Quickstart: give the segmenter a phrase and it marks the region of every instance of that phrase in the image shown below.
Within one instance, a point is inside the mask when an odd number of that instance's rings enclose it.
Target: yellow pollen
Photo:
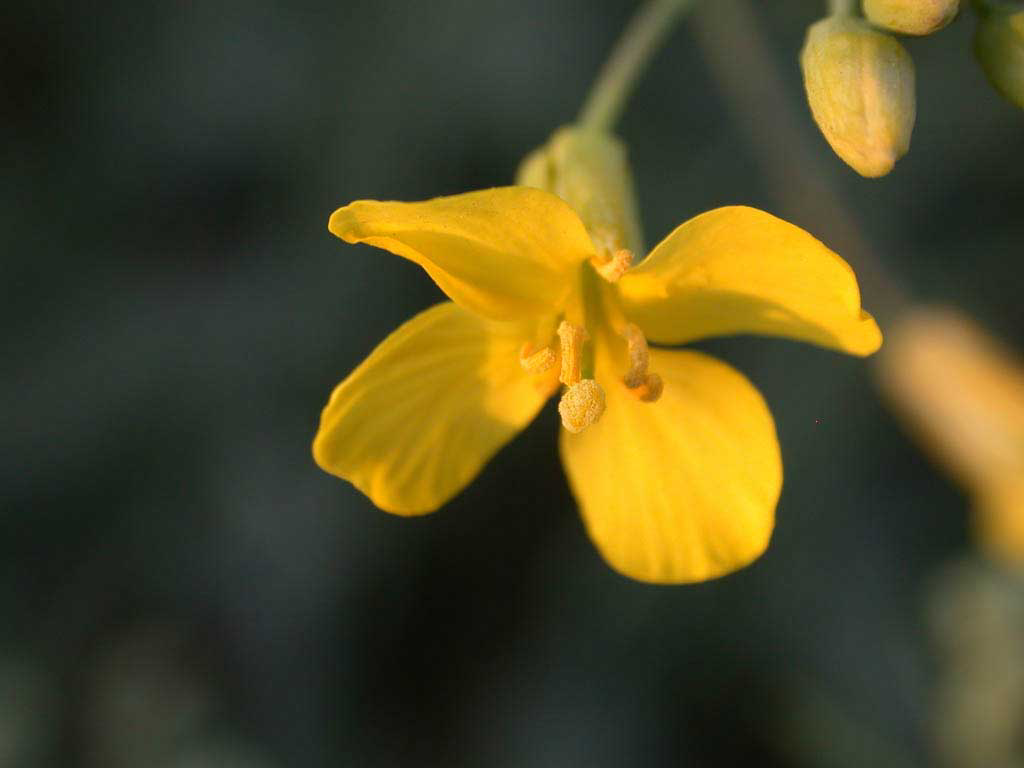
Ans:
[[[546,372],[556,364],[558,356],[556,352],[549,347],[545,347],[535,352],[533,343],[525,343],[520,352],[520,363],[522,367],[527,373],[536,375]]]
[[[653,402],[659,399],[663,390],[663,381],[657,374],[648,372],[649,362],[649,351],[647,341],[641,329],[634,324],[628,322],[621,332],[622,337],[627,341],[627,350],[630,362],[630,369],[623,378],[623,382],[628,389],[643,402]]]
[[[563,320],[560,324],[557,333],[560,339],[561,353],[561,369],[559,379],[563,384],[570,386],[579,383],[582,377],[583,349],[583,343],[587,340],[588,336],[586,329]]]
[[[564,392],[557,407],[565,429],[574,434],[580,432],[597,421],[605,411],[605,394],[601,387],[592,379],[583,379],[572,385]]]
[[[602,263],[598,263],[594,258],[590,261],[600,276],[610,283],[614,283],[632,266],[633,256],[631,251],[627,249],[619,249],[614,251],[610,257]]]

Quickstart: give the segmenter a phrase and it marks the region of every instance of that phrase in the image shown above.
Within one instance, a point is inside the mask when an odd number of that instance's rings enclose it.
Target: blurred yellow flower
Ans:
[[[649,349],[648,341],[673,345],[720,334],[755,333],[787,336],[863,356],[878,349],[882,337],[872,317],[861,310],[858,286],[849,265],[808,233],[764,212],[745,207],[721,207],[683,223],[635,267],[628,244],[633,234],[621,209],[602,205],[603,195],[573,175],[569,164],[562,179],[575,189],[576,210],[550,191],[523,186],[491,189],[415,203],[356,201],[331,215],[328,229],[347,242],[375,245],[418,263],[451,299],[417,315],[387,338],[331,395],[312,448],[320,467],[353,483],[381,509],[405,516],[434,511],[466,486],[495,453],[529,423],[562,382],[560,453],[590,536],[612,568],[637,580],[662,583],[694,582],[722,575],[750,563],[767,547],[783,478],[773,419],[757,389],[731,367],[697,351]]]
[[[911,311],[890,332],[886,351],[880,360],[880,382],[899,412],[937,458],[970,493],[975,507],[975,526],[982,549],[999,560],[1024,564],[1024,365],[962,313],[950,308],[924,308]]]

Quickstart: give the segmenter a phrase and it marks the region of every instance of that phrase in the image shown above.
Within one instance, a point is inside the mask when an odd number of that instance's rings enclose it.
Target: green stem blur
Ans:
[[[593,85],[579,116],[579,124],[598,130],[610,130],[620,117],[626,101],[647,63],[661,45],[677,19],[695,4],[695,0],[650,0],[630,21]]]
[[[856,5],[856,0],[828,0],[828,4],[829,14],[833,16],[848,16],[853,15]]]

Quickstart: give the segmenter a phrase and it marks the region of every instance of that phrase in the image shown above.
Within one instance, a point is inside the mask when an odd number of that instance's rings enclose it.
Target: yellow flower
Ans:
[[[783,476],[773,417],[756,389],[732,367],[694,350],[648,349],[648,343],[679,344],[705,337],[741,333],[778,334],[862,356],[874,352],[882,341],[874,320],[861,310],[858,286],[849,265],[819,241],[797,227],[750,207],[726,207],[707,212],[679,226],[641,263],[630,268],[637,234],[623,180],[614,142],[577,134],[578,143],[552,141],[551,152],[528,160],[521,178],[560,189],[575,205],[546,190],[522,186],[491,189],[415,203],[356,201],[331,215],[328,229],[347,242],[375,245],[421,265],[450,299],[417,315],[387,338],[331,395],[312,448],[320,467],[353,483],[381,509],[405,516],[435,511],[468,484],[490,457],[529,423],[562,382],[560,453],[591,539],[612,567],[635,580],[663,583],[692,582],[716,577],[748,564],[766,549]]]
[[[886,353],[880,358],[880,382],[899,412],[936,457],[970,493],[974,504],[974,524],[981,548],[992,557],[1008,563],[1024,564],[1024,364],[959,311],[949,308],[917,308],[901,319],[892,331]]]

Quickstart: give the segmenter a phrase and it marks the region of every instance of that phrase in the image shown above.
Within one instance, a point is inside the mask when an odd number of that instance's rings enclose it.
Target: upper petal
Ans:
[[[881,344],[881,334],[873,318],[861,309],[859,288],[853,271],[845,261],[804,230],[764,212],[748,207],[737,206],[714,209],[685,222],[660,243],[645,261],[622,277],[618,284],[625,311],[641,327],[652,341],[675,344],[710,336],[743,333],[780,335],[859,355],[873,354]]]
[[[592,243],[580,219],[566,203],[546,191],[524,187],[503,187],[412,203],[368,201],[356,201],[334,212],[329,221],[329,231],[348,242],[371,244],[412,260],[423,267],[443,291],[457,303],[478,314],[500,320],[556,312],[562,305],[571,289],[571,271],[594,253]]]
[[[547,396],[519,366],[518,354],[524,335],[519,327],[485,320],[447,301],[417,315],[388,336],[357,369],[336,387],[322,413],[320,427],[313,444],[313,455],[319,467],[351,482],[383,510],[403,515],[420,514],[435,510],[467,485],[489,459],[534,418]]]
[[[642,403],[612,379],[615,371],[602,369],[599,355],[599,378],[606,382],[606,409],[600,421],[575,436],[563,430],[560,443],[562,459],[590,536],[612,568],[632,578],[657,584],[694,582],[721,576],[750,563],[765,550],[771,535],[782,479],[780,453],[772,417],[758,391],[735,369],[706,355],[688,350],[651,350],[651,369],[662,377],[665,391],[656,403]]]

